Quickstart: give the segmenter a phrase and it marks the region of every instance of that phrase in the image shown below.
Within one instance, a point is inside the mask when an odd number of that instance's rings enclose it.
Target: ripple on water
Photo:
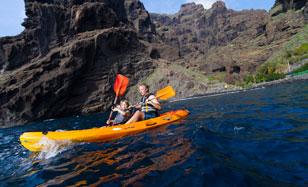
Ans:
[[[75,116],[70,118],[50,120],[26,125],[28,126],[0,129],[0,186],[14,186],[18,185],[27,186],[98,186],[102,185],[111,186],[129,185],[152,186],[291,186],[304,186],[308,184],[308,95],[308,87],[306,82],[298,82],[294,84],[283,84],[268,88],[219,96],[198,98],[171,103],[165,106],[166,110],[177,108],[188,108],[192,114],[185,120],[173,125],[152,130],[132,136],[113,141],[102,143],[93,143],[75,144],[64,149],[58,149],[39,154],[31,154],[20,146],[18,138],[21,132],[64,129],[83,129],[101,125],[107,118],[109,114],[99,114],[87,116]]]

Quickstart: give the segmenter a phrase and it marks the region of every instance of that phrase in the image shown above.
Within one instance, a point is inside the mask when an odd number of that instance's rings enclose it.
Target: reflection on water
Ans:
[[[118,143],[114,143],[112,147],[103,150],[89,151],[84,152],[80,155],[71,158],[64,161],[60,164],[52,164],[44,168],[44,172],[49,173],[49,175],[54,175],[51,173],[56,173],[55,177],[48,180],[38,186],[63,185],[71,185],[76,186],[80,185],[95,186],[106,183],[114,183],[124,185],[131,185],[137,183],[141,184],[143,182],[137,182],[148,176],[155,175],[156,172],[164,171],[170,168],[181,164],[187,160],[194,151],[189,140],[182,137],[180,128],[178,136],[170,136],[166,134],[167,132],[165,127],[150,131],[146,136],[137,136],[129,140],[129,144]],[[88,179],[79,180],[81,176],[92,176]],[[161,136],[159,139],[156,137]]]
[[[283,84],[263,89],[212,97],[205,97],[171,103],[165,106],[166,111],[177,108],[186,108],[192,113],[187,119],[176,124],[163,127],[117,140],[103,143],[92,143],[76,144],[51,157],[28,153],[19,143],[18,138],[21,132],[63,129],[83,129],[98,126],[106,119],[108,114],[98,114],[90,116],[81,116],[62,119],[50,120],[21,127],[0,129],[0,186],[144,186],[308,186],[308,86],[306,81],[299,81],[292,84]]]

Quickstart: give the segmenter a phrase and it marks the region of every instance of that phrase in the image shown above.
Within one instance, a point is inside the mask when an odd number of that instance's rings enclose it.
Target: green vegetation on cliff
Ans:
[[[305,64],[299,68],[293,71],[292,74],[300,74],[300,73],[308,71],[308,63]]]
[[[286,74],[292,71],[292,66],[303,66],[295,70],[296,73],[307,70],[307,66],[302,61],[308,58],[308,23],[300,32],[295,35],[287,42],[284,45],[279,51],[275,53],[263,64],[258,68],[255,75],[249,75],[244,78],[244,82],[247,84],[254,83],[266,82],[275,80],[285,78]]]

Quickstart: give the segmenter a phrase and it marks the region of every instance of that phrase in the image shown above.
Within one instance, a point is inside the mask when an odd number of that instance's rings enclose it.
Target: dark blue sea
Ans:
[[[98,114],[87,116],[75,116],[63,119],[52,119],[11,128],[0,129],[0,186],[151,186],[155,187],[160,186],[251,186],[308,186],[308,80],[286,83],[258,89],[236,93],[202,97],[167,103],[164,107],[164,111],[183,108],[188,109],[191,113],[187,119],[177,123],[113,141],[102,143],[90,143],[76,144],[60,150],[53,150],[49,153],[34,154],[28,151],[20,145],[18,137],[24,132],[30,131],[83,129],[100,126],[107,119],[107,114]]]

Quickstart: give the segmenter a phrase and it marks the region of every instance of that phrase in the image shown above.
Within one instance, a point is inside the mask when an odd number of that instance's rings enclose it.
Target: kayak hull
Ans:
[[[68,141],[71,142],[99,142],[111,140],[134,134],[153,128],[164,125],[170,124],[180,120],[188,116],[189,112],[186,110],[178,110],[174,111],[166,112],[158,117],[129,124],[123,124],[112,126],[106,126],[99,128],[95,128],[82,130],[60,131],[53,131],[45,133],[41,132],[27,132],[23,133],[20,137],[20,141],[23,146],[27,149],[34,152],[38,152],[43,150],[45,145],[41,141],[42,139],[46,139],[57,142],[57,141],[62,142]]]

